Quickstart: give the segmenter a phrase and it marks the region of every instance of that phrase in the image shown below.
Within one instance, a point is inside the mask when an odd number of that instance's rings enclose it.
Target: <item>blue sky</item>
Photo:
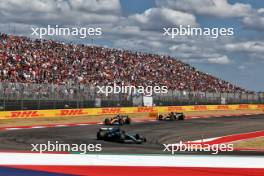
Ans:
[[[134,1],[128,0],[121,0],[120,2],[122,6],[122,13],[127,16],[128,15],[134,14],[137,13],[141,13],[150,8],[155,6],[155,0],[143,0],[145,1],[139,0],[132,0]]]
[[[227,53],[230,57],[235,59],[231,65],[226,65],[222,66],[202,63],[191,63],[195,66],[201,70],[206,71],[224,79],[253,90],[260,91],[264,91],[264,78],[263,80],[264,71],[263,67],[264,65],[264,61],[260,62],[252,60],[248,60],[247,56],[243,52],[239,53]],[[257,31],[253,29],[249,29],[242,25],[239,19],[233,18],[217,18],[216,16],[208,15],[196,15],[198,21],[201,26],[206,27],[230,27],[234,28],[235,33],[235,37],[241,39],[247,40],[245,41],[252,39],[264,41],[264,35],[263,31]],[[126,15],[128,14],[141,13],[150,8],[155,7],[155,0],[145,0],[147,1],[136,0],[132,1],[128,0],[122,0],[121,3],[123,11]],[[264,8],[264,1],[240,0],[241,1],[234,0],[230,0],[229,3],[234,4],[238,2],[240,3],[249,4],[254,8],[258,9],[260,8]],[[243,64],[249,65],[244,70]]]
[[[260,91],[264,91],[263,67],[264,63],[264,1],[242,0],[146,0],[56,0],[36,0],[32,1],[24,0],[14,0],[10,1],[0,0],[0,31],[10,33],[15,28],[16,34],[30,36],[31,31],[30,26],[44,26],[50,24],[58,24],[68,26],[98,26],[102,27],[103,33],[102,37],[94,38],[94,43],[98,45],[135,51],[152,52],[174,56],[182,61],[187,62],[201,70],[251,90]],[[228,37],[220,37],[216,39],[212,39],[204,36],[198,37],[180,37],[173,40],[162,36],[164,26],[177,27],[182,23],[211,28],[217,27],[234,28],[234,36]],[[91,39],[82,40],[74,38],[63,38],[62,40],[71,41],[79,43],[91,44]]]

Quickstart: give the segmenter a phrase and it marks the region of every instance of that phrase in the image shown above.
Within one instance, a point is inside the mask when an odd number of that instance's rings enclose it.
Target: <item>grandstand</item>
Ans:
[[[157,99],[166,101],[160,104],[176,104],[180,103],[189,104],[197,103],[193,98],[207,100],[202,103],[219,103],[222,96],[232,98],[232,103],[244,101],[257,102],[262,98],[261,96],[213,76],[197,70],[195,68],[172,57],[152,54],[144,54],[137,52],[82,45],[66,44],[50,40],[34,40],[26,37],[9,35],[0,33],[0,82],[2,109],[8,109],[8,103],[13,105],[17,104],[19,105],[9,109],[26,109],[31,108],[37,109],[50,108],[51,104],[54,108],[63,108],[86,107],[93,106],[95,100],[98,96],[94,90],[95,85],[111,85],[116,84],[140,86],[167,86],[170,92],[162,97],[157,97]],[[124,106],[133,105],[132,98],[127,95],[115,95],[108,97],[99,97],[106,101],[102,106]],[[33,105],[24,105],[28,102]],[[44,101],[46,105],[40,106]],[[184,101],[179,97],[185,97]],[[210,98],[215,101],[210,102]],[[114,99],[114,104],[110,103]]]
[[[205,73],[198,71],[193,67],[169,56],[163,56],[111,49],[99,47],[94,48],[82,45],[63,44],[50,40],[32,40],[28,38],[1,34],[0,39],[1,74],[0,75],[1,82],[12,82],[46,84],[44,83],[61,84],[69,84],[74,85],[78,84],[99,85],[108,85],[113,83],[131,85],[164,85],[173,90],[205,91],[212,92],[247,92],[244,89]]]

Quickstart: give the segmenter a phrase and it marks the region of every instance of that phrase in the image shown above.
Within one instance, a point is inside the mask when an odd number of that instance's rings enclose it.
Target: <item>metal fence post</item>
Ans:
[[[21,102],[20,107],[21,105],[20,109],[23,110],[24,104],[24,96],[23,91],[22,89],[21,96]]]
[[[6,108],[6,87],[4,83],[3,86],[3,91],[4,89],[3,94],[3,109],[5,112]]]
[[[41,99],[40,95],[41,89],[40,91],[41,86],[40,83],[39,85],[35,85],[37,86],[38,96],[38,110],[40,110],[40,97]]]

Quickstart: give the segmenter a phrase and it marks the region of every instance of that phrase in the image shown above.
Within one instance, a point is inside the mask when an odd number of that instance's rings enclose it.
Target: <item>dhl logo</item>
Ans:
[[[39,117],[42,115],[38,114],[38,111],[14,111],[9,113],[11,113],[10,117],[9,115],[8,118],[28,118]]]
[[[230,109],[228,105],[218,105],[217,108],[219,110],[229,110]]]
[[[261,104],[257,105],[257,108],[262,109],[264,108],[264,105],[259,105]]]
[[[179,106],[175,106],[171,107],[168,107],[168,111],[183,111],[183,108]]]
[[[245,104],[240,104],[239,107],[239,109],[248,109],[249,107],[249,105]]]
[[[136,111],[137,112],[143,113],[144,112],[156,112],[155,108],[153,107],[138,107]]]
[[[58,115],[63,116],[72,116],[83,115],[88,114],[82,111],[84,110],[80,109],[69,109],[71,110],[68,109],[66,110],[60,110],[60,114]]]
[[[102,108],[102,112],[101,110],[100,114],[115,114],[122,113],[121,108]]]
[[[194,106],[194,108],[192,109],[197,110],[208,110],[207,107],[208,106],[199,105],[198,106]]]

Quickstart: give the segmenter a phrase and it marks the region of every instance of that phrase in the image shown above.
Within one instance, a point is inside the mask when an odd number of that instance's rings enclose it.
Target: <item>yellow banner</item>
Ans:
[[[229,110],[253,110],[264,109],[264,104],[251,105],[253,104],[238,104],[236,105],[206,105],[184,106],[167,106],[145,107],[125,107],[95,108],[73,109],[68,109],[46,110],[36,110],[14,111],[0,111],[0,119],[6,119],[27,118],[31,118],[52,117],[66,117],[100,115],[106,115],[123,114],[142,113],[173,112],[179,112],[200,111]]]

